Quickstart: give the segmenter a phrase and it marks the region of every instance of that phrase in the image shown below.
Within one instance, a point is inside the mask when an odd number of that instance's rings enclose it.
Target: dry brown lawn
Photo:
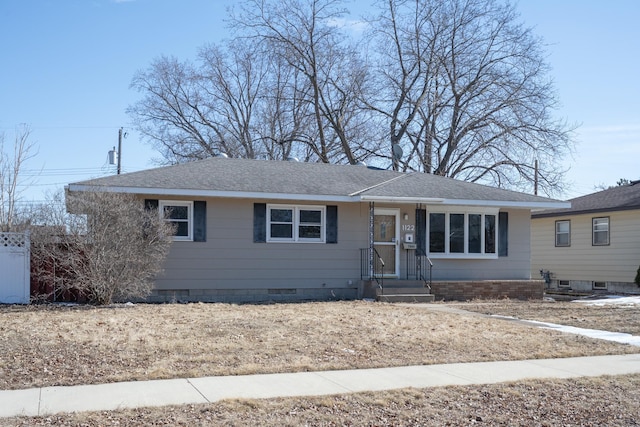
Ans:
[[[56,306],[0,307],[0,390],[45,386],[184,377],[380,367],[408,365],[632,353],[640,353],[640,348],[532,327],[482,314],[497,314],[527,319],[638,334],[638,310],[613,307],[592,307],[569,303],[492,301],[450,305],[457,308],[473,310],[477,314],[448,312],[443,304],[407,306],[355,301],[294,304],[248,305],[211,304],[123,305],[108,307],[62,307]],[[638,425],[640,376],[619,377],[556,381],[539,381],[516,384],[400,391],[317,398],[279,399],[264,401],[232,401],[215,404],[1,420],[0,425],[397,425],[464,425],[482,422],[486,425]]]
[[[582,328],[602,330],[640,335],[640,305],[605,305],[599,306],[586,304],[587,300],[580,302],[576,301],[570,302],[536,301],[490,300],[492,301],[476,301],[458,304],[447,304],[450,306],[489,315],[499,315],[559,324]]]

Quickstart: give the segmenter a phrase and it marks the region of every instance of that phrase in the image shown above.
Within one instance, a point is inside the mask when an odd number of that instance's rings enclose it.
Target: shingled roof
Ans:
[[[98,189],[106,191],[165,196],[268,198],[282,200],[307,200],[345,202],[380,201],[477,205],[529,208],[533,209],[566,207],[566,203],[555,200],[452,179],[423,173],[407,173],[371,168],[364,166],[222,158],[211,158],[203,160],[119,175],[110,176],[69,184],[68,191],[85,191]]]
[[[634,181],[629,184],[615,187],[569,200],[572,208],[547,210],[537,212],[531,216],[537,218],[592,213],[640,209],[640,181]]]

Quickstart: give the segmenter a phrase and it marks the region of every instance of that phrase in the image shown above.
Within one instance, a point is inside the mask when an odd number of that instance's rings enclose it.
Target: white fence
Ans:
[[[30,300],[30,248],[29,235],[26,233],[0,233],[0,303],[9,304],[28,304]]]

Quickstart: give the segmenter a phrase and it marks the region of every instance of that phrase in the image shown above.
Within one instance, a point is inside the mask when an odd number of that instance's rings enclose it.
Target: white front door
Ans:
[[[374,263],[376,266],[375,274],[382,274],[385,276],[398,277],[399,253],[398,247],[399,243],[400,222],[399,217],[400,213],[399,209],[374,208],[374,239],[373,246],[377,253],[384,262],[384,267],[380,267],[378,263]]]

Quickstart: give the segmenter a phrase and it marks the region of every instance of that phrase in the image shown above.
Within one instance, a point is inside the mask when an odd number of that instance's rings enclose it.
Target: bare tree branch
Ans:
[[[12,231],[17,219],[17,209],[16,207],[22,192],[27,188],[21,189],[19,185],[22,170],[25,163],[37,154],[37,147],[35,142],[30,141],[31,129],[26,125],[20,125],[15,130],[15,136],[13,146],[10,154],[6,152],[5,141],[5,134],[0,132],[0,231]]]

